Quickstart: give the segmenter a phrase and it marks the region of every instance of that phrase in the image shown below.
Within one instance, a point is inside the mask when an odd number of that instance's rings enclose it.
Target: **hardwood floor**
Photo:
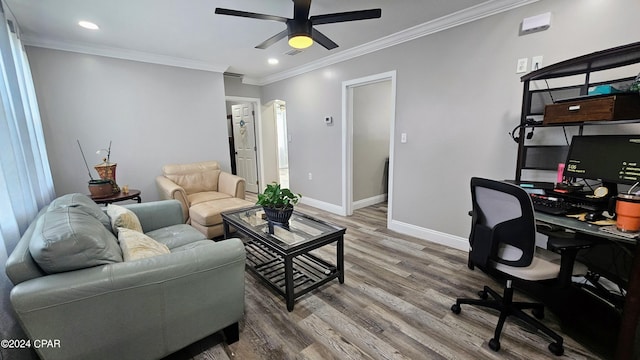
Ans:
[[[501,339],[501,350],[497,353],[489,349],[487,342],[492,337],[497,318],[495,311],[464,305],[460,316],[449,311],[456,297],[473,297],[485,284],[499,290],[503,287],[479,271],[467,269],[465,252],[395,233],[386,229],[386,204],[380,204],[356,211],[352,217],[342,217],[302,205],[298,209],[311,215],[347,227],[345,239],[345,283],[331,282],[297,300],[293,312],[287,312],[284,300],[273,293],[250,273],[246,274],[245,318],[240,324],[240,341],[231,345],[221,344],[219,335],[206,339],[169,358],[218,359],[447,359],[529,359],[556,358],[547,349],[549,340],[528,330],[526,326],[511,319],[507,321]],[[547,310],[544,322],[565,337],[565,359],[599,359],[603,358],[562,332],[554,315]],[[329,246],[313,252],[327,259],[335,259],[335,246]],[[527,299],[518,293],[517,298]]]
[[[386,230],[386,204],[379,204],[356,211],[352,217],[341,217],[300,204],[298,210],[346,227],[345,246],[345,283],[341,285],[335,280],[297,300],[294,311],[288,313],[283,299],[275,295],[250,273],[246,273],[245,317],[240,324],[240,340],[232,345],[223,344],[220,332],[208,337],[170,356],[164,360],[203,359],[217,360],[288,359],[311,360],[324,359],[535,359],[556,358],[547,350],[548,340],[527,330],[525,326],[508,319],[501,340],[502,349],[497,354],[489,349],[487,343],[492,336],[497,319],[496,312],[464,305],[460,315],[452,314],[450,307],[457,297],[472,297],[485,284],[497,289],[503,288],[480,271],[471,271],[466,266],[466,252],[460,251]],[[10,284],[3,272],[0,278],[3,290],[0,306],[3,316],[0,322],[0,333],[3,339],[27,338],[11,315],[8,299]],[[565,342],[565,359],[606,359],[560,330]],[[0,359],[37,359],[33,351],[0,349]],[[334,259],[335,246],[329,246],[314,252],[328,260]],[[558,319],[547,311],[544,323],[559,331]]]

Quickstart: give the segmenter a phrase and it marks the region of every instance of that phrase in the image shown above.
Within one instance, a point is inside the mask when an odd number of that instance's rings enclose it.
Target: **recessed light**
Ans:
[[[274,65],[278,64],[279,62],[279,60],[275,58],[269,58],[268,61],[269,64]]]
[[[78,25],[86,29],[94,30],[98,30],[99,28],[99,26],[94,23],[87,21],[80,21],[79,20]]]

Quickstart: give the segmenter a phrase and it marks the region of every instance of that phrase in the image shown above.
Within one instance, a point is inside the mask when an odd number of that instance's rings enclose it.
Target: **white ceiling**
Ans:
[[[339,61],[380,46],[388,46],[393,38],[399,42],[434,31],[529,3],[537,0],[318,0],[312,2],[310,15],[378,8],[382,8],[382,17],[378,19],[332,24],[319,25],[318,29],[338,44],[338,48],[330,51],[316,44],[294,56],[283,54],[291,49],[285,39],[265,50],[255,49],[256,45],[285,29],[285,24],[278,22],[219,15],[214,14],[214,8],[219,7],[289,17],[293,17],[293,2],[289,0],[43,0],[3,0],[7,9],[15,18],[22,33],[24,44],[209,70],[244,74],[246,82],[258,84],[276,80],[292,71],[328,61]],[[81,20],[92,21],[100,26],[100,30],[94,31],[83,29],[76,24]],[[267,63],[268,58],[277,58],[280,63],[274,66]]]

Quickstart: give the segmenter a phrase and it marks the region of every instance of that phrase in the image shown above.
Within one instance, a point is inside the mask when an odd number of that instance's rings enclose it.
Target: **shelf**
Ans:
[[[540,69],[532,72],[521,77],[521,82],[536,80],[541,80],[569,76],[582,74],[614,68],[629,65],[640,62],[640,42],[637,42],[605,50],[599,51],[560,62]]]
[[[640,123],[640,119],[634,119],[632,120],[622,120],[600,121],[593,121],[581,122],[565,123],[543,124],[527,124],[523,127],[528,128],[559,127],[580,126],[599,126],[616,125],[629,124]]]
[[[284,259],[280,256],[276,254],[266,246],[254,241],[250,241],[244,244],[247,254],[247,266],[255,273],[265,280],[271,287],[282,295],[286,294],[285,281],[285,272]],[[337,268],[333,265],[311,254],[303,254],[293,258],[293,276],[294,298],[317,287],[321,284],[336,277],[337,277]]]
[[[563,162],[562,155],[565,151],[566,144],[561,144],[555,149],[549,146],[531,145],[526,144],[526,137],[527,129],[542,128],[574,127],[579,129],[581,135],[585,127],[618,125],[640,123],[640,119],[627,119],[638,115],[618,116],[626,120],[587,121],[566,123],[530,124],[526,122],[532,117],[537,118],[544,116],[545,106],[552,104],[557,104],[570,99],[577,99],[587,96],[591,87],[601,85],[611,85],[619,89],[624,89],[635,79],[635,75],[628,77],[612,79],[605,81],[590,82],[590,73],[633,64],[640,63],[640,41],[629,44],[595,52],[553,64],[520,77],[524,87],[520,125],[513,130],[512,135],[518,142],[518,149],[515,180],[521,182],[523,170],[554,170],[557,166],[553,166],[552,162]],[[551,79],[571,76],[584,74],[584,78],[580,83],[544,89],[532,89],[531,81]],[[586,120],[588,115],[577,120]]]

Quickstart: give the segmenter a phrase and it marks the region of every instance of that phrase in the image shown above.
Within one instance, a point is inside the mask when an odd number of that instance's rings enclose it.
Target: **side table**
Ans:
[[[121,201],[128,200],[135,200],[139,203],[141,203],[141,191],[136,189],[129,189],[129,192],[125,194],[125,193],[121,192],[110,195],[112,196],[96,198],[92,197],[90,198],[98,204],[108,204]]]

